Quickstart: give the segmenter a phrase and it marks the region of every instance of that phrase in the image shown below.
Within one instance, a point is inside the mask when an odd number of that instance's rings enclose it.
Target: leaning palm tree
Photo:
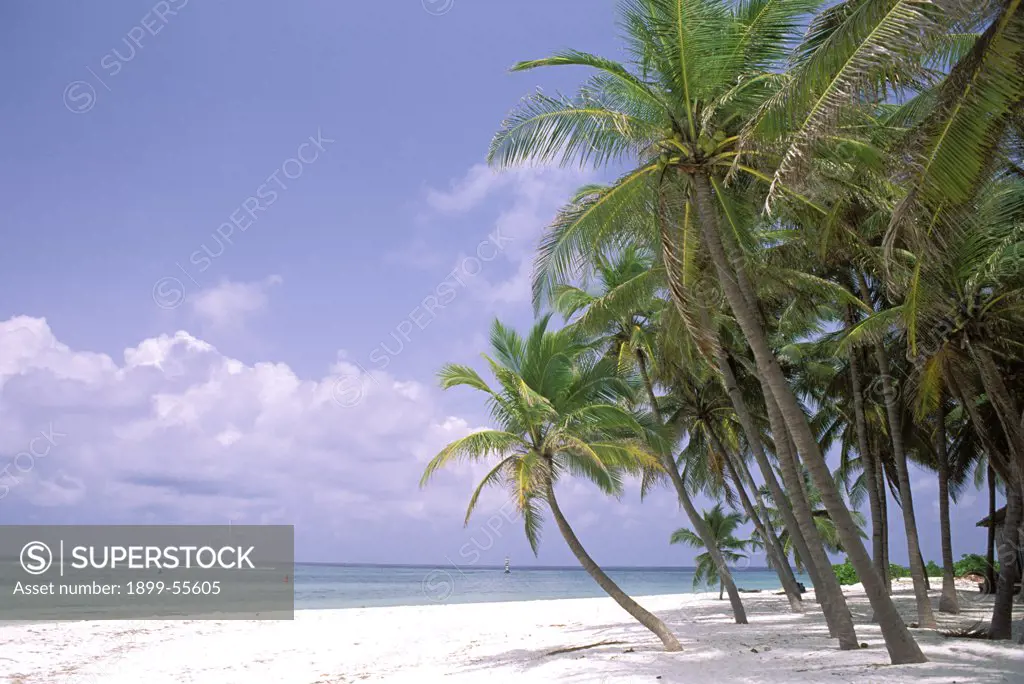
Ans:
[[[617,496],[622,492],[622,476],[658,467],[660,462],[643,448],[645,429],[636,416],[622,407],[618,401],[632,390],[617,374],[614,362],[598,357],[574,330],[548,331],[548,316],[537,322],[526,339],[496,320],[491,329],[492,356],[484,355],[499,386],[493,390],[477,372],[464,365],[448,364],[439,373],[443,389],[465,385],[486,395],[490,413],[498,429],[482,430],[452,442],[430,461],[420,483],[424,486],[441,467],[464,461],[498,460],[473,492],[465,519],[467,524],[484,488],[504,485],[523,518],[526,535],[536,554],[539,541],[543,508],[547,506],[572,553],[603,590],[634,618],[660,638],[667,651],[681,651],[680,644],[664,622],[627,596],[587,553],[557,503],[555,485],[562,477],[577,476],[593,482],[606,494]]]
[[[735,537],[736,530],[746,521],[740,512],[725,512],[720,502],[709,511],[704,511],[703,520],[709,531],[718,554],[728,562],[733,563],[748,557],[743,552],[757,544],[754,539],[740,540]],[[710,553],[706,551],[696,556],[693,586],[707,585],[719,577],[719,600],[723,599],[724,589],[714,561]],[[679,528],[673,532],[670,538],[670,544],[685,544],[694,548],[705,548],[706,544],[701,536],[686,528]]]

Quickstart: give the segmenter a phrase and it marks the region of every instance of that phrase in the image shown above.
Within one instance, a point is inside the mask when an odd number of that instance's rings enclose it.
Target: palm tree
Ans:
[[[914,359],[914,378],[917,388],[916,413],[937,422],[947,396],[955,398],[969,418],[999,475],[1008,483],[1008,513],[1019,521],[1024,474],[1018,454],[1024,454],[1024,440],[1019,433],[1021,396],[1002,378],[1013,378],[1021,347],[1019,340],[1024,332],[1024,271],[1020,267],[1024,246],[1024,179],[1000,173],[978,189],[963,213],[957,211],[955,225],[949,219],[935,220],[928,237],[907,235],[907,248],[887,271],[888,288],[902,294],[903,302],[865,320],[857,334],[871,335],[883,316],[900,326],[908,356]],[[992,635],[1007,639],[1012,605],[1012,579],[1007,580],[1010,585],[995,601]],[[948,455],[936,451],[935,464],[949,471]],[[1017,568],[1004,570],[1011,579]]]
[[[963,244],[962,233],[975,214],[993,180],[993,169],[998,180],[1004,168],[1012,174],[1021,168],[1012,158],[1020,149],[1020,112],[1024,102],[1024,2],[1020,0],[998,0],[965,4],[955,18],[964,26],[979,26],[984,30],[937,88],[932,109],[920,124],[909,127],[903,148],[911,153],[901,158],[899,175],[909,190],[892,218],[885,243],[890,254],[903,247],[916,257],[915,276],[952,245]],[[981,288],[981,307],[977,299],[951,320],[966,348],[1007,441],[1009,462],[1003,468],[1007,481],[1007,544],[1010,549],[1018,548],[1017,530],[1024,513],[1024,427],[1020,422],[1022,398],[1002,381],[1005,373],[1020,361],[1020,349],[1007,352],[1000,327],[1019,310],[1020,286],[1003,284]],[[994,606],[990,638],[1007,640],[1011,635],[1013,581],[1018,571],[1015,552],[1005,555],[1011,567],[1004,567]],[[984,281],[991,283],[993,272],[986,268],[963,290],[941,292],[955,301]],[[980,336],[977,323],[988,317],[990,325]],[[965,407],[973,409],[974,396],[960,396]],[[962,271],[945,273],[954,280]],[[1012,333],[1005,339],[1020,339]]]
[[[688,439],[680,458],[685,464],[686,480],[695,492],[703,491],[714,497],[724,496],[732,504],[737,499],[764,546],[770,566],[776,571],[794,613],[803,611],[801,592],[772,522],[767,519],[765,504],[753,481],[743,455],[736,418],[724,387],[713,378],[713,370],[692,362],[672,371],[671,391],[664,401],[669,423]],[[760,515],[748,492],[748,485],[757,499]]]
[[[467,524],[483,490],[490,486],[505,486],[523,517],[526,535],[536,554],[539,542],[542,508],[546,505],[571,551],[583,567],[612,599],[662,641],[667,651],[680,651],[681,646],[664,622],[627,596],[587,553],[563,513],[556,498],[555,485],[564,476],[584,477],[610,496],[622,495],[622,474],[635,474],[659,466],[658,460],[644,449],[644,429],[637,417],[617,403],[631,390],[616,374],[615,364],[596,356],[573,330],[548,332],[548,316],[537,322],[526,339],[496,320],[491,329],[492,356],[484,356],[500,388],[494,391],[475,370],[463,365],[447,364],[439,373],[442,387],[467,386],[486,395],[491,417],[500,428],[480,431],[452,442],[430,461],[420,482],[423,487],[441,467],[464,461],[498,460],[473,492],[466,515]]]
[[[810,482],[805,473],[804,478],[807,485],[809,503],[811,504],[814,523],[826,550],[831,554],[844,553],[845,551],[836,526],[828,511],[822,507],[820,495]],[[795,567],[802,572],[805,568],[805,561],[799,554],[799,550],[793,545],[791,536],[788,529],[783,528],[780,538],[787,555],[792,554]],[[778,506],[767,509],[772,521],[781,521],[781,513]],[[863,515],[858,510],[852,510],[851,514],[859,525],[863,526],[866,522]],[[862,529],[861,536],[866,537]],[[771,496],[766,491],[765,496]]]
[[[751,407],[758,397],[740,391],[731,362],[743,353],[724,346],[723,337],[730,335],[728,319],[704,297],[707,281],[702,278],[694,250],[684,249],[682,257],[674,261],[673,250],[662,247],[662,261],[649,270],[638,269],[634,278],[619,278],[621,284],[600,298],[562,284],[558,264],[563,261],[581,264],[600,263],[602,250],[630,249],[635,242],[654,252],[660,239],[653,221],[644,219],[641,212],[621,213],[609,218],[609,225],[620,227],[616,235],[605,230],[609,245],[582,242],[578,234],[586,231],[587,217],[600,205],[608,189],[592,186],[584,189],[563,209],[543,244],[535,281],[535,304],[538,309],[552,296],[558,305],[587,306],[587,312],[575,325],[587,325],[589,330],[600,331],[602,326],[611,324],[618,358],[629,360],[630,354],[623,355],[626,340],[640,352],[649,352],[653,333],[646,329],[652,324],[649,313],[636,317],[630,307],[639,312],[649,309],[652,289],[668,290],[677,307],[660,310],[658,318],[658,348],[665,348],[664,359],[678,365],[697,367],[710,363],[715,365],[749,447],[776,500],[787,500],[767,455]],[[796,545],[810,562],[808,568],[831,633],[844,649],[860,647],[849,610],[814,527],[812,515],[801,489],[795,464],[784,471],[782,477],[793,493],[792,505],[781,508]],[[788,582],[785,571],[781,579],[794,611],[803,609],[796,578]],[[666,266],[683,271],[680,289],[664,283]],[[661,378],[662,387],[677,388],[690,382],[689,369],[682,376]],[[644,360],[638,356],[637,365],[651,396],[653,392]],[[698,515],[681,492],[679,499],[693,521]],[[741,604],[726,582],[738,621]],[[678,493],[685,485],[669,472]],[[786,570],[782,553],[774,567]],[[685,237],[682,244],[692,244],[696,237]],[[702,349],[709,337],[713,350]],[[657,401],[651,401],[652,410],[657,414]],[[635,341],[645,341],[637,347]]]
[[[726,513],[719,502],[709,511],[704,511],[703,519],[719,555],[729,562],[734,563],[747,557],[743,552],[757,544],[753,539],[741,540],[735,537],[736,530],[746,521],[743,515],[737,512]],[[695,558],[696,565],[693,583],[694,587],[710,583],[718,575],[715,563],[706,550]],[[670,538],[670,544],[685,544],[694,548],[706,548],[706,543],[701,536],[686,528],[679,528],[673,532]],[[719,600],[723,599],[724,588],[719,580]]]
[[[724,237],[719,218],[731,219],[725,181],[738,174],[742,181],[770,180],[770,148],[750,149],[742,144],[746,130],[787,80],[780,70],[792,44],[798,41],[806,14],[819,4],[794,0],[748,2],[733,6],[714,0],[630,0],[621,5],[628,54],[634,55],[633,68],[583,52],[567,51],[550,58],[521,63],[516,70],[555,65],[583,65],[598,71],[574,100],[537,95],[527,101],[507,121],[493,142],[489,160],[503,166],[527,162],[561,161],[599,164],[629,157],[639,162],[583,217],[600,233],[602,220],[635,209],[640,197],[662,215],[664,231],[671,217],[692,216],[730,308],[754,356],[776,443],[792,442],[795,449],[780,449],[780,458],[792,477],[798,450],[836,523],[853,564],[862,578],[894,664],[926,661],[896,610],[861,541],[856,524],[834,486],[825,458],[811,431],[804,409],[791,389],[772,350],[740,252]],[[885,13],[842,26],[853,33],[853,45],[879,39],[869,28],[887,19]],[[851,50],[851,40],[805,44],[801,55]],[[777,177],[771,187],[825,216],[828,212],[790,189]],[[557,244],[545,243],[541,251],[563,268],[569,267]],[[804,79],[800,100],[821,93],[820,78]],[[814,75],[843,59],[834,53],[830,60],[804,68]],[[841,644],[853,649],[852,623]],[[585,237],[578,231],[570,239],[577,244]],[[674,292],[682,288],[677,281],[669,284]]]
[[[598,294],[565,284],[557,284],[552,291],[555,307],[568,319],[578,315],[572,326],[586,337],[598,336],[595,342],[616,363],[620,373],[629,374],[635,368],[642,381],[654,420],[659,428],[666,424],[652,378],[654,372],[655,346],[653,325],[665,303],[653,295],[663,279],[663,271],[655,267],[652,256],[632,244],[623,247],[612,259],[599,252],[593,255],[593,263],[601,288]],[[680,504],[699,534],[708,534],[686,488],[686,484],[671,456],[671,446],[656,438],[663,457],[663,467],[657,474],[667,474],[676,491]],[[713,548],[711,554],[717,564],[720,580],[728,592],[736,624],[747,624],[745,610],[724,558],[719,558]],[[795,582],[785,584],[790,592],[796,588]]]

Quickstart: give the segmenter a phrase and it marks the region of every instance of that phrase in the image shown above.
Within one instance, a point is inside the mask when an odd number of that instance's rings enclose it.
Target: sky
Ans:
[[[535,241],[570,192],[615,170],[532,168],[496,173],[484,164],[490,138],[519,99],[535,90],[570,92],[587,74],[572,70],[509,74],[513,63],[572,47],[620,58],[613,2],[410,0],[365,3],[171,0],[110,0],[49,10],[43,3],[17,2],[0,6],[0,51],[8,68],[5,97],[0,99],[3,263],[0,282],[0,524],[295,524],[298,561],[498,565],[509,554],[517,564],[573,565],[573,558],[549,520],[536,559],[526,543],[520,520],[500,490],[487,495],[466,527],[463,513],[483,466],[465,466],[441,474],[424,490],[418,486],[424,465],[445,443],[488,425],[486,411],[470,390],[440,391],[435,372],[447,361],[479,365],[490,322],[496,317],[524,329],[532,321],[528,278]],[[686,523],[669,489],[656,490],[641,504],[635,484],[619,502],[604,497],[592,486],[567,480],[557,491],[567,516],[595,560],[606,565],[689,565],[698,551],[667,545],[672,530]],[[988,512],[985,495],[970,489],[953,509],[954,552],[983,552],[984,532],[973,525]],[[915,472],[915,498],[925,558],[939,560],[937,484],[933,475]],[[892,560],[905,563],[907,553],[898,516],[892,516]]]

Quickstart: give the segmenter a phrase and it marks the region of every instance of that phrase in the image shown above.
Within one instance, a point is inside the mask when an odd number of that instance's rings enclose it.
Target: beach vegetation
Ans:
[[[737,624],[747,620],[725,558],[691,499],[701,493],[749,519],[796,612],[803,609],[790,581],[790,555],[807,569],[831,635],[842,650],[861,647],[840,583],[861,582],[894,665],[927,660],[893,602],[891,580],[911,577],[920,628],[937,625],[921,546],[914,484],[922,476],[938,478],[943,590],[939,610],[956,613],[950,506],[970,480],[987,484],[992,517],[998,490],[1007,503],[999,522],[1006,547],[1017,548],[1024,500],[1024,0],[988,0],[973,3],[906,0],[623,0],[618,7],[624,62],[573,49],[518,63],[513,72],[573,66],[589,74],[572,95],[532,94],[512,110],[494,137],[487,159],[497,169],[549,163],[600,169],[611,179],[580,188],[554,217],[538,244],[532,284],[539,325],[525,341],[497,323],[486,362],[500,386],[493,391],[469,366],[447,366],[441,376],[443,386],[467,385],[483,393],[497,428],[457,439],[431,462],[423,479],[459,460],[498,460],[471,500],[470,510],[487,484],[506,484],[517,498],[531,543],[537,544],[542,509],[548,508],[578,559],[604,588],[607,583],[558,511],[554,484],[568,475],[586,478],[616,496],[625,477],[637,477],[643,497],[668,482],[730,600]],[[1005,554],[988,636],[1010,638],[1018,558]],[[608,593],[670,645],[666,630],[615,588]],[[889,528],[902,526],[908,568],[890,563]],[[554,312],[567,319],[564,330],[548,330]],[[985,573],[994,573],[992,524]],[[828,552],[845,552],[847,561],[833,568]]]

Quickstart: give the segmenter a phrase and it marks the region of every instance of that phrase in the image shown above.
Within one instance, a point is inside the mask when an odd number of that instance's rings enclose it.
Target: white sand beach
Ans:
[[[357,682],[607,683],[611,682],[716,683],[866,682],[952,684],[1024,681],[1024,648],[1016,643],[947,638],[932,630],[912,630],[931,662],[913,666],[890,666],[877,626],[867,623],[870,611],[860,587],[847,588],[860,637],[868,648],[841,653],[828,638],[821,615],[814,605],[806,616],[789,613],[785,599],[770,592],[743,595],[751,624],[742,627],[731,623],[727,602],[710,593],[647,597],[640,601],[667,621],[684,645],[683,653],[663,653],[656,639],[634,622],[609,599],[576,599],[505,603],[312,611],[298,611],[294,622],[90,622],[0,626],[0,681],[12,684],[257,684],[335,684]],[[962,594],[963,616],[940,616],[943,627],[970,626],[988,618],[992,602],[965,588]],[[913,619],[913,595],[905,582],[897,590],[898,606],[909,622]],[[609,644],[560,654],[551,652],[597,643]],[[1015,623],[1015,639],[1021,638],[1021,620]]]

